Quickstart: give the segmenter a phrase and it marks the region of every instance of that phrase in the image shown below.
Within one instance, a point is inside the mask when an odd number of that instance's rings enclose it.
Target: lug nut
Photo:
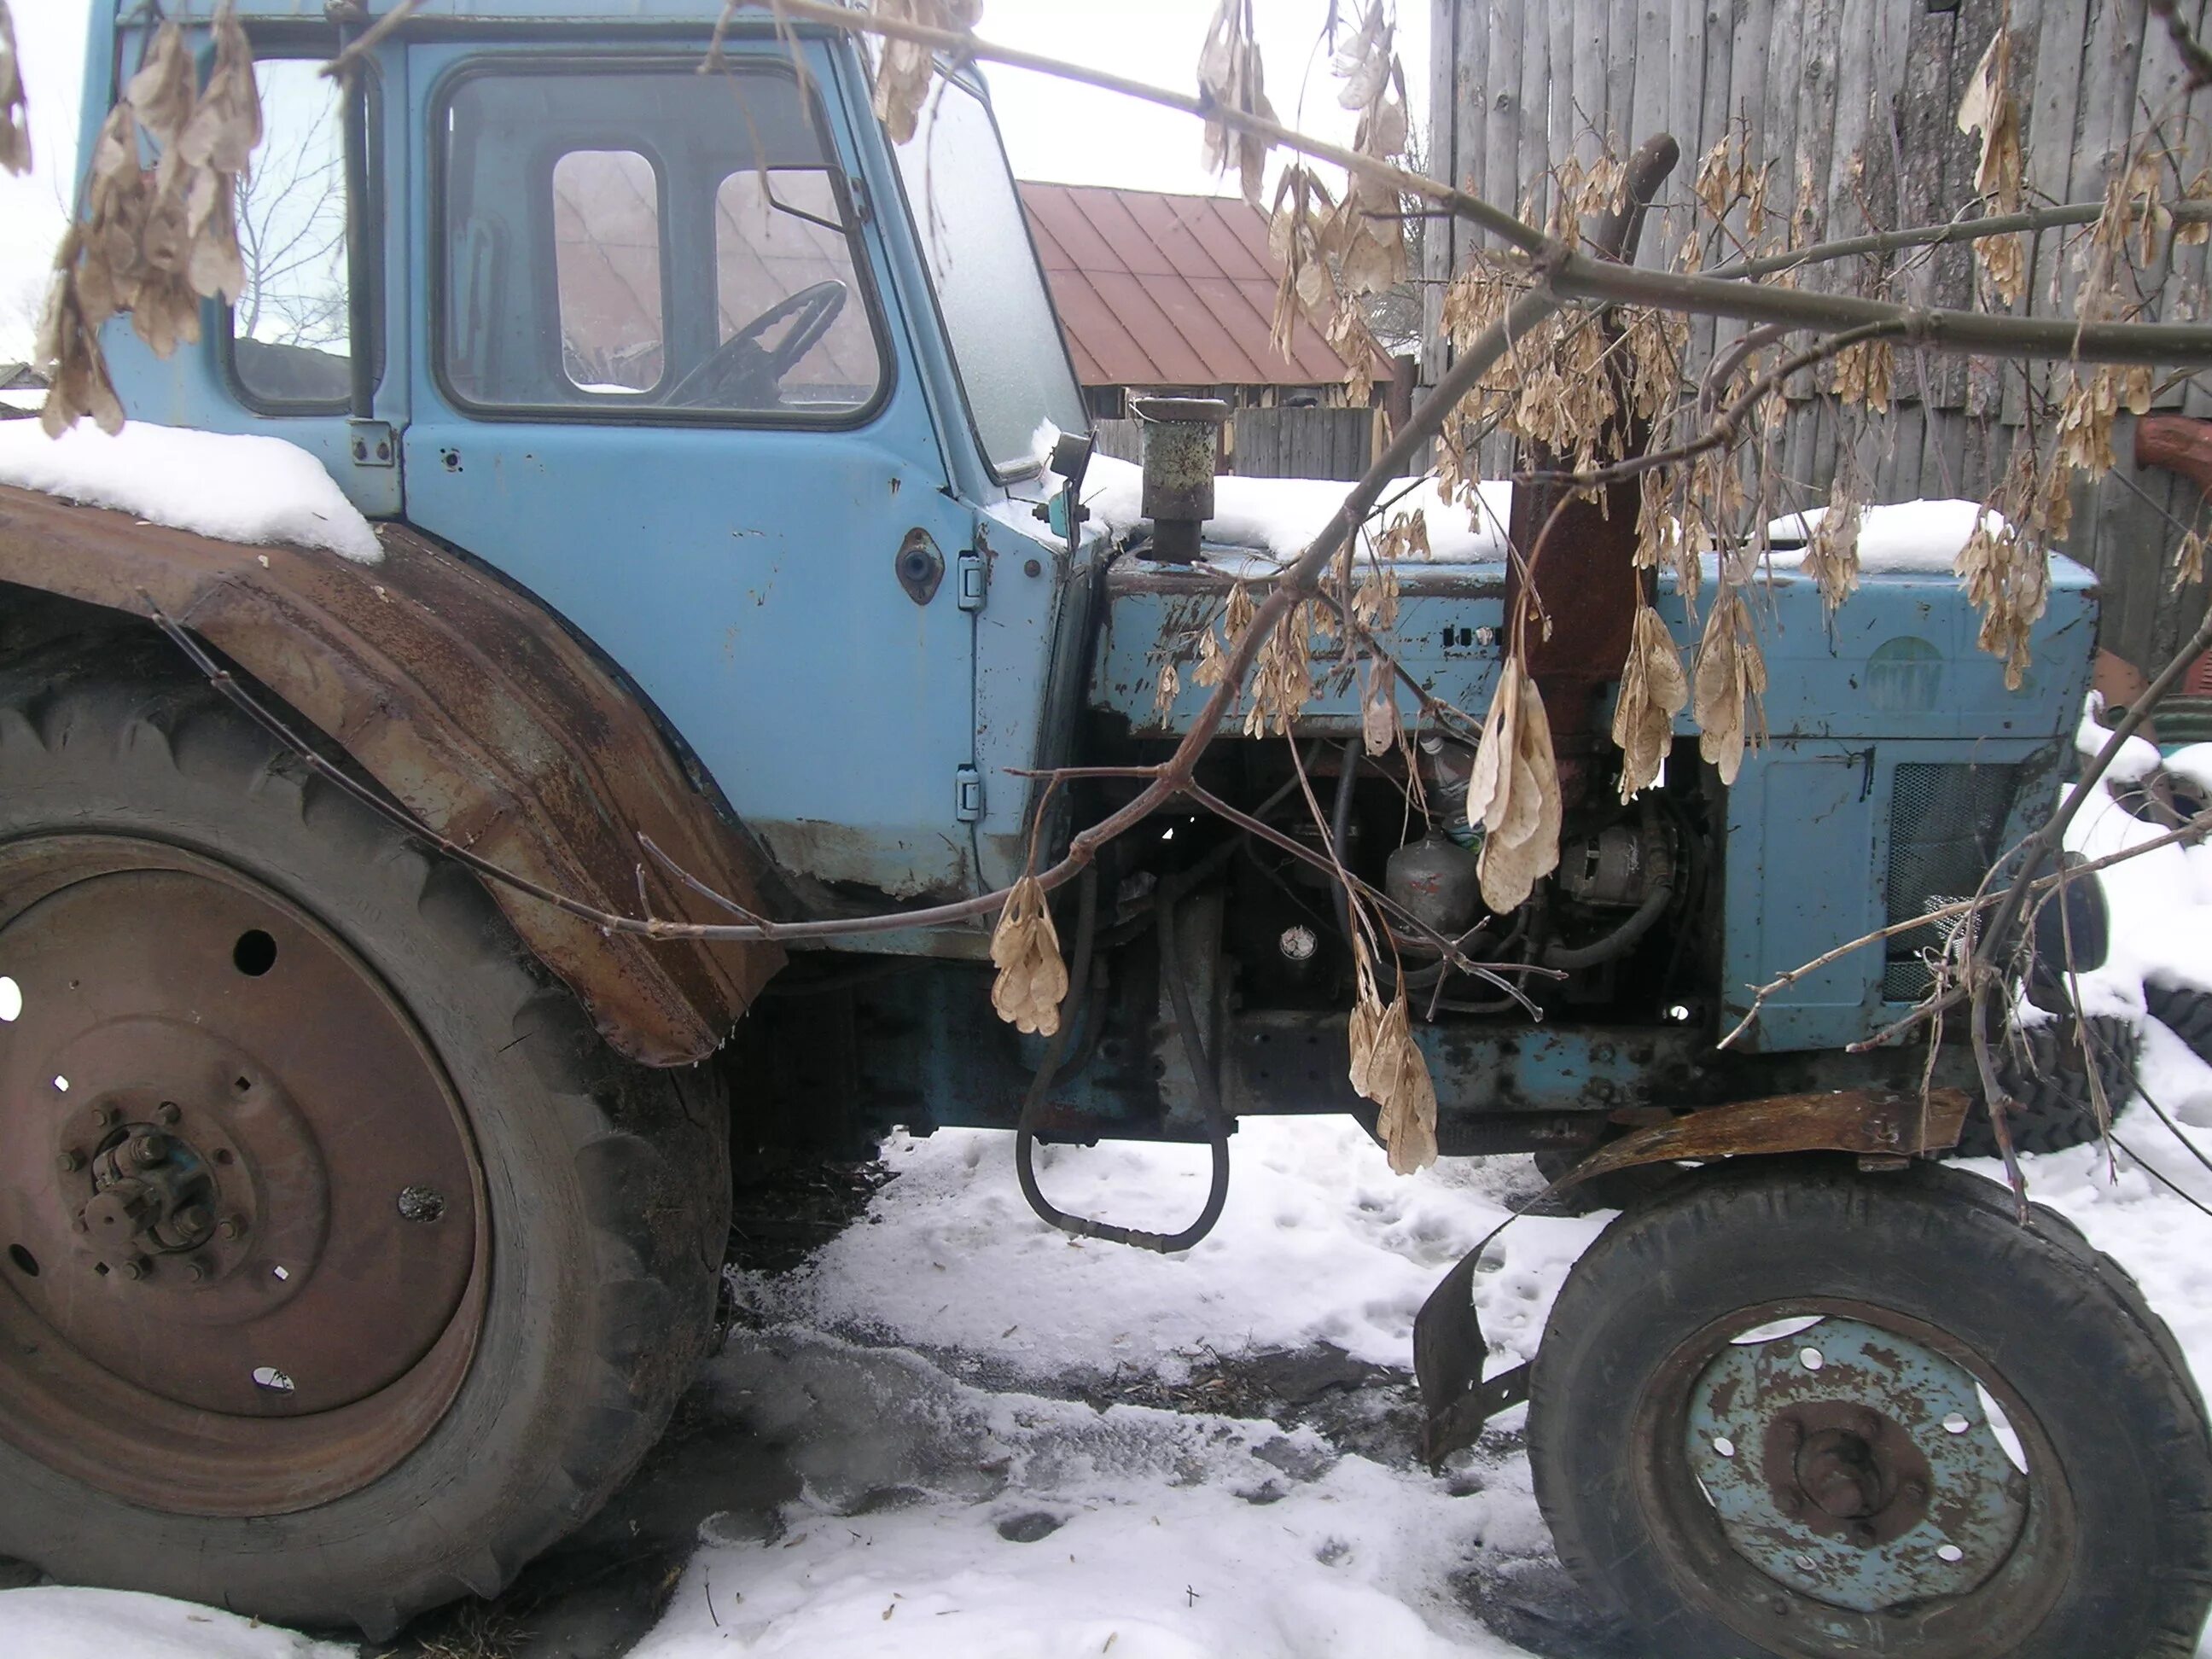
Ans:
[[[90,1114],[91,1121],[95,1126],[103,1129],[112,1126],[116,1120],[116,1113],[112,1108],[103,1105],[92,1108]]]
[[[150,1270],[151,1263],[146,1257],[137,1256],[125,1259],[119,1266],[118,1270],[125,1279],[137,1281],[146,1277]]]
[[[155,1121],[166,1126],[173,1126],[179,1121],[181,1114],[179,1106],[173,1102],[163,1102],[159,1104],[155,1114]]]
[[[63,1152],[58,1158],[57,1164],[59,1170],[65,1174],[76,1172],[82,1168],[84,1161],[82,1155],[74,1149]]]
[[[88,1232],[88,1223],[81,1211],[72,1219],[73,1231],[80,1234]]]
[[[234,1241],[243,1237],[247,1231],[247,1224],[243,1215],[234,1213],[223,1217],[216,1230],[219,1237],[227,1241]]]
[[[187,1260],[185,1265],[185,1273],[188,1280],[194,1283],[204,1282],[210,1276],[209,1267],[205,1262],[199,1259]]]

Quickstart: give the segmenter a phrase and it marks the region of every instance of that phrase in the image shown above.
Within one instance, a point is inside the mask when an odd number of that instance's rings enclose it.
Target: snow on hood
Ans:
[[[1974,501],[1954,499],[1922,500],[1865,507],[1857,544],[1862,572],[1952,571],[1957,556],[1980,523],[1996,534],[2006,529],[2006,520]],[[1767,537],[1778,552],[1806,544],[1830,509],[1822,507],[1778,518],[1767,526]]]
[[[1215,515],[1206,524],[1205,536],[1210,543],[1293,559],[1311,543],[1343,501],[1352,484],[1334,480],[1248,477],[1224,474],[1215,479]],[[1385,518],[1420,508],[1425,516],[1432,563],[1502,562],[1512,489],[1508,482],[1480,484],[1480,506],[1444,501],[1433,478],[1407,478],[1387,486],[1378,500]],[[1113,457],[1093,454],[1085,477],[1081,498],[1093,521],[1119,537],[1148,522],[1141,510],[1141,468]],[[1048,425],[1038,432],[1038,454],[1047,463],[1058,432]],[[1209,552],[1209,562],[1229,563],[1218,555]]]
[[[216,434],[131,421],[112,438],[88,420],[50,441],[35,421],[0,422],[0,482],[132,514],[154,524],[246,544],[289,544],[327,550],[358,562],[378,563],[383,555],[372,528],[313,454],[287,441],[268,436]]]

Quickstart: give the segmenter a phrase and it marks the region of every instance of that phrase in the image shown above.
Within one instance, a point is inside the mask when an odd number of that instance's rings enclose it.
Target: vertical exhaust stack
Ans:
[[[1138,400],[1131,405],[1142,423],[1142,486],[1140,510],[1154,526],[1151,557],[1161,562],[1188,565],[1196,560],[1205,522],[1213,515],[1215,464],[1221,428],[1228,416],[1228,404],[1218,399],[1158,398]]]

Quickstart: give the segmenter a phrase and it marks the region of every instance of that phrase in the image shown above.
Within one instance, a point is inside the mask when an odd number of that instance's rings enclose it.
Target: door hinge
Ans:
[[[976,765],[969,763],[957,765],[955,775],[956,802],[956,820],[964,823],[979,822],[983,815],[983,781]]]
[[[957,556],[957,605],[962,611],[976,611],[984,608],[988,589],[988,566],[981,551],[964,550]]]
[[[398,441],[392,425],[386,421],[355,419],[349,422],[349,447],[352,460],[356,466],[391,468],[398,465]]]

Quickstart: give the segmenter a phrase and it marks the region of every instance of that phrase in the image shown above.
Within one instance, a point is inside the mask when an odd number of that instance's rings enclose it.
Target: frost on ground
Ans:
[[[34,421],[0,421],[0,482],[52,494],[73,501],[131,513],[152,523],[251,545],[289,544],[331,551],[359,562],[378,562],[383,553],[370,526],[313,454],[287,441],[266,436],[209,433],[132,421],[112,438],[87,419],[51,441]]]
[[[1031,1218],[1015,1190],[1006,1137],[965,1131],[892,1139],[883,1154],[896,1175],[853,1224],[793,1273],[732,1276],[744,1318],[693,1399],[667,1460],[694,1495],[673,1538],[680,1566],[665,1608],[629,1637],[640,1658],[1322,1659],[1381,1654],[1419,1659],[1614,1659],[1553,1557],[1532,1496],[1517,1409],[1437,1479],[1412,1461],[1415,1410],[1405,1376],[1412,1316],[1444,1268],[1541,1184],[1522,1158],[1458,1163],[1399,1180],[1356,1127],[1337,1121],[1252,1118],[1240,1127],[1229,1206],[1212,1237],[1175,1259],[1067,1238]],[[2032,1189],[2131,1271],[2203,1376],[2212,1377],[2212,1224],[2160,1179],[2212,1202],[2212,1176],[2138,1099],[2119,1119],[2116,1181],[2096,1146],[2026,1161]],[[2129,975],[2212,987],[2196,955],[2212,935],[2212,848],[2172,848],[2108,877],[2119,945],[2099,993],[2146,1022],[2141,1085],[2212,1157],[2212,1068],[2125,996]],[[0,1595],[0,1652],[240,1659],[316,1651],[178,1603],[88,1592],[35,1590]],[[1110,1145],[1046,1152],[1041,1178],[1060,1205],[1142,1226],[1182,1225],[1205,1190],[1203,1150]],[[1476,1296],[1497,1369],[1532,1352],[1565,1273],[1606,1220],[1525,1217],[1488,1249]],[[2094,854],[2153,834],[2107,793],[2087,809],[2071,839]],[[2211,748],[2175,757],[2174,771],[2212,781]],[[621,1650],[545,1645],[517,1653]]]

